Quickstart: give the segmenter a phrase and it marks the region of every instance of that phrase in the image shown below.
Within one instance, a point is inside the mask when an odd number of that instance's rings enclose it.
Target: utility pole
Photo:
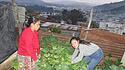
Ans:
[[[91,29],[90,28],[92,20],[93,13],[93,9],[92,7],[90,14],[89,25],[88,23],[87,29],[84,30],[86,31],[84,40],[86,40],[89,32]]]
[[[12,0],[12,5],[15,6],[16,6],[16,0]]]
[[[13,13],[17,12],[16,11],[16,0],[12,0],[12,3]]]
[[[16,21],[16,25],[15,25],[17,28],[17,21],[18,23],[17,19],[18,15],[17,9],[16,0],[12,0],[12,6],[14,17]]]

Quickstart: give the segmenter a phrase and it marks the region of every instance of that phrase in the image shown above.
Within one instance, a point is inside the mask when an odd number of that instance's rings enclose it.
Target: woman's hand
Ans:
[[[41,55],[39,55],[41,54],[37,55],[37,58],[40,59]]]
[[[38,58],[36,61],[33,61],[33,65],[34,65],[38,62]]]
[[[73,60],[72,62],[71,60],[71,64],[74,64]]]

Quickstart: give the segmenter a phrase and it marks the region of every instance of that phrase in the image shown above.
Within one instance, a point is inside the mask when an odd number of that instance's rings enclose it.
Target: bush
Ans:
[[[121,65],[121,61],[122,60],[118,59],[115,61],[112,60],[112,54],[109,54],[108,59],[105,59],[104,62],[104,68],[103,66],[102,70],[125,70],[125,68],[124,68],[119,65]]]
[[[50,26],[50,31],[54,33],[61,33],[61,29],[59,27],[53,26],[51,28]]]

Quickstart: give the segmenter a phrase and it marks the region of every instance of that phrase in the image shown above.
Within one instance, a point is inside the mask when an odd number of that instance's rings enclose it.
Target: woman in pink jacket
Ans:
[[[27,28],[23,29],[25,30],[21,33],[19,40],[18,56],[18,58],[19,65],[18,66],[18,70],[36,70],[36,65],[35,65],[38,60],[38,59],[40,55],[40,49],[39,45],[38,32],[37,32],[40,27],[40,20],[38,19],[29,18],[28,20],[28,24],[29,24]]]

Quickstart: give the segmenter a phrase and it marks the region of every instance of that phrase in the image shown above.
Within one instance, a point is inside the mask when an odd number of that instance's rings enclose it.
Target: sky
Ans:
[[[70,1],[83,2],[95,4],[101,5],[102,4],[110,3],[122,1],[124,0],[67,0]],[[68,1],[66,0],[42,0],[46,2],[50,2],[63,1]]]

